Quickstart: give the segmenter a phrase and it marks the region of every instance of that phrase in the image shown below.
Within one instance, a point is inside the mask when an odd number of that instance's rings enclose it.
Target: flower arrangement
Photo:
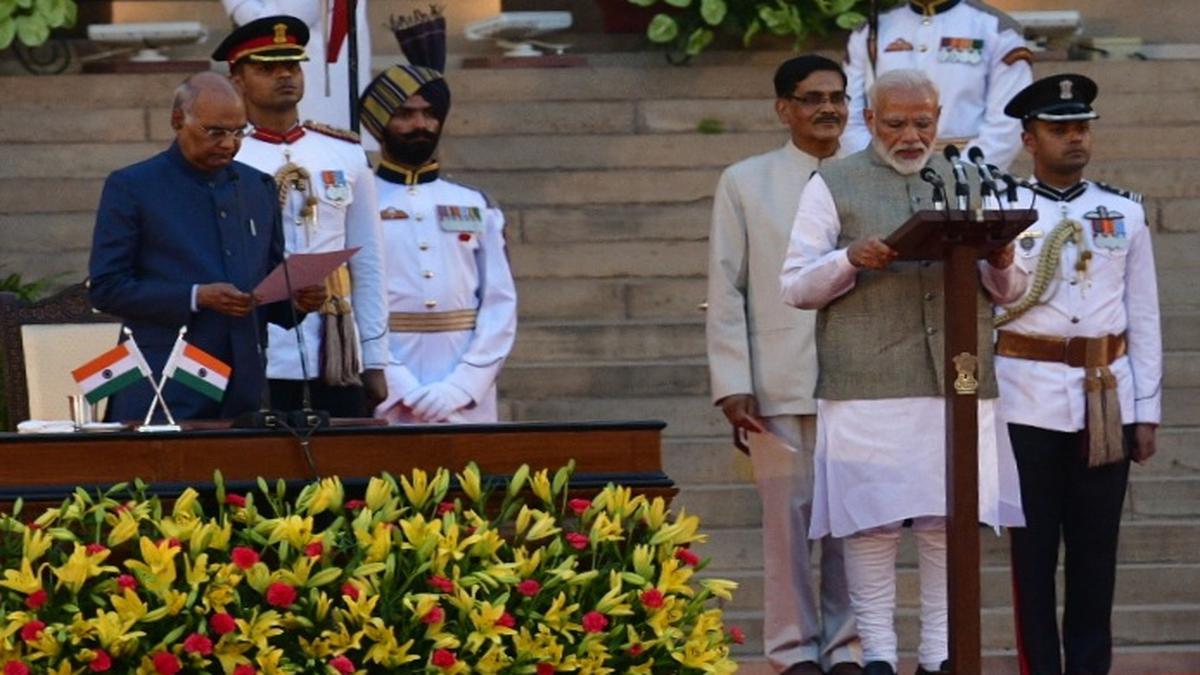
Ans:
[[[456,475],[459,492],[452,496],[450,471],[371,478],[362,498],[349,499],[338,477],[309,483],[289,502],[282,480],[273,487],[260,478],[257,493],[230,494],[216,475],[216,506],[207,513],[197,492],[188,487],[169,508],[139,481],[92,495],[82,490],[25,524],[20,502],[0,518],[0,662],[4,675],[112,673],[171,675],[177,673],[278,674],[459,673],[728,673],[737,670],[728,653],[741,631],[726,628],[712,598],[729,599],[734,582],[695,576],[705,565],[688,546],[705,540],[695,516],[671,513],[661,497],[650,499],[610,484],[591,499],[571,498],[566,487],[574,466],[532,472],[524,465],[508,482],[488,483],[473,463]]]
[[[793,37],[798,49],[808,37],[825,35],[834,30],[852,30],[866,21],[870,0],[627,0],[632,4],[644,7],[660,6],[663,10],[651,19],[646,32],[649,41],[666,46],[674,58],[683,60],[697,55],[710,45],[719,30],[739,37],[744,47],[749,47],[756,36],[763,34]],[[886,8],[897,4],[898,0],[878,0],[877,7]]]

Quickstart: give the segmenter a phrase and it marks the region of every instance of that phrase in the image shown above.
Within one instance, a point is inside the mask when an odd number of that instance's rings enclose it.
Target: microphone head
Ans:
[[[920,177],[926,182],[934,185],[940,187],[944,186],[944,182],[938,172],[931,167],[925,166],[920,172]]]
[[[976,146],[972,146],[968,151],[968,159],[973,163],[979,164],[983,163],[984,157],[982,150]]]
[[[958,162],[960,158],[960,152],[956,145],[949,144],[943,149],[943,154],[946,159],[952,163]]]

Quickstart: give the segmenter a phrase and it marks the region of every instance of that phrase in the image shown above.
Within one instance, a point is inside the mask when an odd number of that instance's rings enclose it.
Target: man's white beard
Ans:
[[[903,175],[912,175],[917,173],[925,166],[932,154],[934,149],[932,145],[925,147],[921,156],[917,159],[907,160],[896,157],[878,138],[872,137],[872,144],[877,154],[887,162],[894,170]]]

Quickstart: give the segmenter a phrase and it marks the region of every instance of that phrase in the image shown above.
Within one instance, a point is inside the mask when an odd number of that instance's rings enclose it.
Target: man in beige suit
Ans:
[[[816,55],[793,58],[780,66],[775,75],[775,110],[792,135],[782,148],[735,163],[722,174],[714,199],[708,281],[707,346],[713,397],[738,434],[770,432],[798,451],[792,453],[754,443],[750,453],[763,510],[764,572],[764,648],[770,664],[784,675],[849,675],[860,672],[861,652],[846,587],[841,544],[832,538],[821,539],[819,594],[811,573],[808,533],[813,491],[812,473],[816,423],[813,396],[817,365],[814,337],[814,312],[793,310],[782,303],[779,276],[802,188],[824,160],[838,154],[838,140],[847,120],[846,77],[837,63]]]

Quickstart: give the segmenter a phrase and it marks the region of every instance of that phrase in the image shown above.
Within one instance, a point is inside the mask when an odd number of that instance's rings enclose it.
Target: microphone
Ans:
[[[1017,189],[1018,187],[1018,181],[1012,176],[1006,173],[1001,176],[1001,177],[1006,186],[1006,197],[1010,207],[1015,207],[1018,199]]]
[[[933,209],[939,211],[944,211],[946,208],[946,200],[945,185],[944,181],[937,171],[930,167],[926,166],[920,172],[921,179],[933,186]]]
[[[959,149],[951,143],[945,147],[943,153],[945,158],[952,165],[955,182],[955,209],[960,210],[967,210],[969,206],[969,185],[964,164],[961,160]]]
[[[289,298],[288,303],[297,340],[297,348],[300,361],[302,378],[301,382],[302,404],[302,410],[288,411],[289,426],[312,429],[329,426],[330,416],[327,411],[314,410],[312,406],[303,327],[292,299],[294,292],[290,279],[288,262],[285,256],[283,263],[284,278]]]

